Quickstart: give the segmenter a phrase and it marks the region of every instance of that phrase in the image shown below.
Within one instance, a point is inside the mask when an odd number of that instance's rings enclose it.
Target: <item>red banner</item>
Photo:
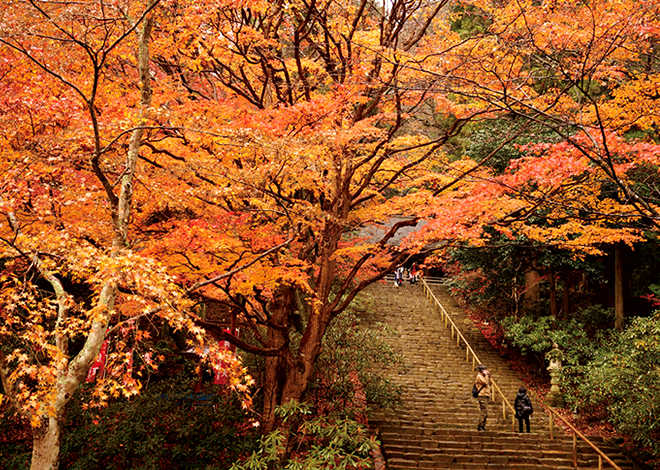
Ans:
[[[107,358],[108,340],[106,339],[103,343],[100,351],[95,360],[92,364],[89,370],[86,378],[86,382],[89,383],[94,382],[98,374],[103,374],[103,372]]]
[[[228,375],[226,371],[228,365],[225,361],[221,361],[220,366],[215,372],[213,384],[218,385],[226,385],[228,382]],[[223,340],[219,342],[219,347],[226,350],[235,351],[236,347],[228,341]],[[227,329],[222,330],[231,334],[231,331]],[[235,334],[238,336],[239,329],[237,329]]]

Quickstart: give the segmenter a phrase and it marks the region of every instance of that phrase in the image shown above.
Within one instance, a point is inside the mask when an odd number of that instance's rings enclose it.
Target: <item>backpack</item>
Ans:
[[[478,389],[476,384],[473,385],[472,394],[473,398],[478,398],[479,394],[484,387],[482,385],[482,387]]]

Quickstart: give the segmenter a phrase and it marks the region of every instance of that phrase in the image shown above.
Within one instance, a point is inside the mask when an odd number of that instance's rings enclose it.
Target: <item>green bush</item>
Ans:
[[[80,390],[70,404],[62,450],[62,467],[71,470],[88,470],[227,469],[235,462],[242,461],[242,469],[265,468],[277,453],[282,440],[278,433],[262,437],[236,398],[223,392],[223,387],[206,384],[201,394],[195,393],[195,384],[200,381],[194,369],[196,364],[191,361],[182,364],[174,362],[161,366],[161,372],[153,375],[141,394],[130,400],[113,400],[104,408],[88,408],[90,390]],[[369,452],[373,445],[366,422],[369,404],[385,408],[399,402],[400,389],[383,377],[383,370],[389,367],[400,367],[401,359],[385,344],[384,337],[395,332],[380,324],[367,329],[360,324],[369,314],[371,304],[367,296],[360,296],[348,311],[339,316],[329,329],[305,404],[296,404],[281,408],[278,412],[295,416],[297,425],[293,428],[295,448],[291,459],[282,467],[289,470],[331,468],[361,469],[368,468]],[[30,442],[22,445],[2,446],[3,465],[10,470],[29,469]],[[247,362],[258,368],[262,361],[251,359]]]
[[[548,359],[547,355],[552,348],[553,344],[557,344],[562,353],[563,367],[563,381],[568,382],[579,379],[582,372],[581,368],[591,360],[602,343],[603,332],[589,335],[583,323],[577,320],[562,321],[548,316],[540,317],[524,316],[519,319],[508,317],[502,320],[501,325],[506,339],[524,355],[533,355],[539,363],[545,365]]]
[[[364,470],[372,468],[370,452],[377,444],[369,435],[367,427],[353,420],[335,418],[327,416],[313,416],[310,405],[293,402],[276,408],[276,413],[284,420],[302,421],[292,436],[290,445],[295,449],[287,462],[280,462],[279,457],[283,451],[284,444],[280,432],[276,431],[262,438],[258,450],[242,461],[234,464],[230,470],[318,470],[325,469]]]
[[[181,369],[170,377],[154,376],[141,394],[130,400],[123,399],[111,400],[105,408],[89,408],[91,390],[80,389],[70,403],[61,450],[61,467],[70,470],[127,470],[226,469],[242,455],[254,451],[258,444],[258,430],[251,426],[252,421],[242,408],[238,398],[228,393],[224,387],[206,384],[200,392],[194,391],[199,379],[194,370],[193,361],[182,364],[169,364]],[[30,468],[31,440],[0,447],[1,463],[0,468],[10,470],[25,470]],[[18,423],[7,421],[11,416],[4,416],[0,423],[17,429]]]
[[[612,309],[607,309],[597,306],[592,306],[575,313],[570,320],[558,320],[549,316],[524,316],[520,318],[506,317],[500,322],[505,336],[513,346],[518,348],[524,354],[534,353],[542,357],[551,349],[553,344],[557,344],[559,348],[565,352],[564,356],[566,360],[565,364],[584,364],[592,358],[595,352],[603,343],[609,333],[605,330],[598,328],[599,322],[607,322],[613,315]]]
[[[569,393],[576,408],[586,409],[599,405],[605,406],[609,413],[609,418],[619,431],[628,435],[640,446],[650,451],[655,458],[660,458],[660,369],[660,312],[649,318],[635,318],[623,332],[614,334],[606,344],[583,369],[582,379],[575,383],[575,389]]]
[[[552,345],[551,333],[554,331],[556,321],[550,317],[541,317],[537,318],[530,316],[524,316],[519,319],[512,317],[506,317],[500,323],[506,339],[523,354],[528,354],[532,353],[541,355],[550,349]]]
[[[258,437],[249,422],[237,398],[227,393],[223,387],[208,385],[200,392],[194,391],[194,382],[199,381],[192,369],[194,364],[188,363],[180,373],[173,377],[150,383],[142,394],[130,400],[118,400],[110,403],[107,407],[98,409],[86,408],[87,396],[85,391],[78,394],[71,404],[62,450],[62,467],[71,470],[117,469],[148,470],[164,469],[227,469],[240,454],[251,451],[256,447]]]
[[[26,470],[30,468],[31,450],[25,442],[12,443],[0,444],[1,468],[4,470]],[[0,429],[8,429],[0,419]]]
[[[586,331],[590,334],[597,334],[597,332],[607,329],[612,328],[614,324],[614,308],[606,308],[599,305],[591,305],[571,314],[571,317],[576,321],[583,325]]]

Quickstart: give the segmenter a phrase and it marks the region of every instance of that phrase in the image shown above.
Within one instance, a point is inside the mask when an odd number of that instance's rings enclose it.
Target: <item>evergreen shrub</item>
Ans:
[[[555,341],[562,351],[563,368],[561,374],[562,388],[568,406],[588,419],[590,415],[605,409],[605,417],[619,432],[628,437],[660,464],[660,368],[660,312],[646,318],[632,318],[624,331],[587,329],[582,321],[589,321],[592,327],[599,322],[608,321],[612,313],[609,309],[593,307],[575,315],[580,320],[558,321],[550,317],[524,317],[517,319],[510,317],[501,322],[506,336],[512,344],[524,353],[543,354],[548,352]]]

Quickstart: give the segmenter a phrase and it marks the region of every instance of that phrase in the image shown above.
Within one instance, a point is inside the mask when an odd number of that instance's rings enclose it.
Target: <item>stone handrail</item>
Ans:
[[[425,295],[438,309],[443,319],[445,328],[451,328],[452,339],[456,338],[456,345],[460,346],[461,340],[464,344],[466,349],[466,361],[470,363],[470,355],[472,360],[472,369],[475,370],[477,365],[482,363],[473,349],[466,339],[462,334],[448,313],[430,289],[424,278],[420,278],[421,282],[424,288]],[[506,412],[508,407],[511,413],[512,430],[515,431],[515,410],[503,393],[493,378],[490,383],[494,386],[496,392],[502,397],[502,417],[506,420]]]
[[[617,465],[602,451],[586,437],[560,415],[556,410],[549,406],[546,406],[550,418],[549,422],[550,430],[550,438],[553,439],[553,415],[563,422],[573,433],[573,464],[577,469],[577,436],[581,439],[597,453],[599,459],[598,470],[602,470],[603,460],[610,464],[615,470],[621,470],[621,468]]]

